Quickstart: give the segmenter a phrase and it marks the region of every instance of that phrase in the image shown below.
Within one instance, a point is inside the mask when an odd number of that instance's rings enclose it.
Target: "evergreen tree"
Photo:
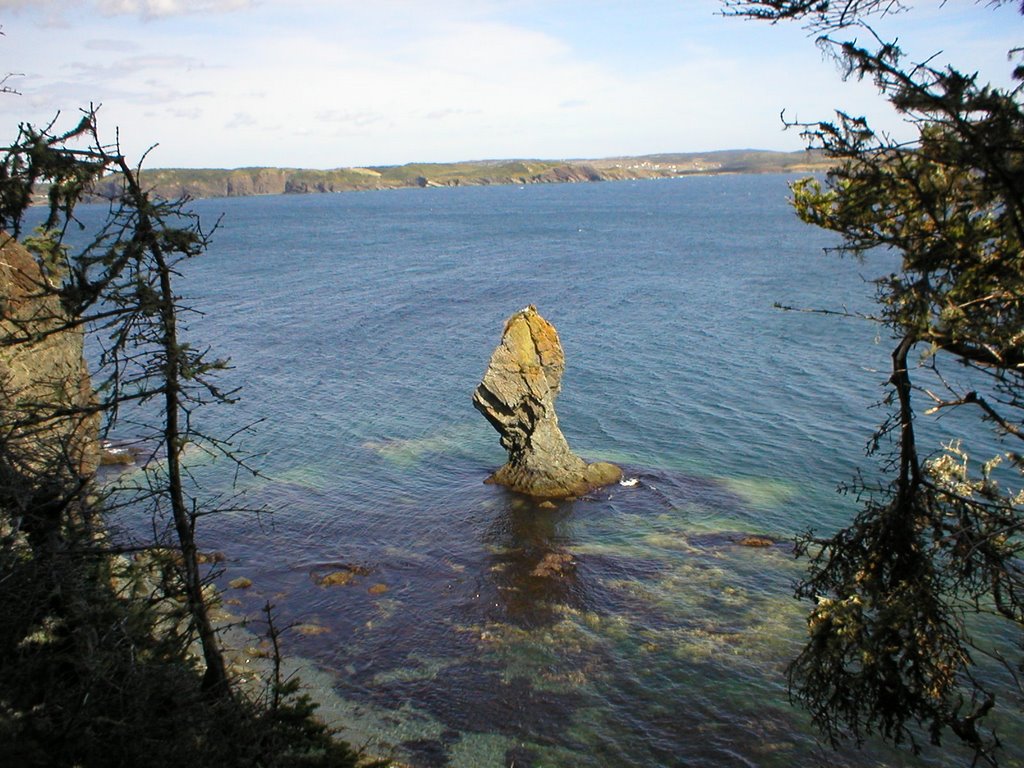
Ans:
[[[298,691],[298,681],[281,677],[279,635],[267,606],[268,628],[274,651],[263,700],[250,698],[231,678],[210,612],[211,602],[194,538],[199,517],[217,511],[217,504],[204,505],[182,461],[185,448],[194,444],[237,460],[230,443],[201,433],[195,411],[204,404],[231,401],[215,378],[225,364],[184,341],[179,320],[188,309],[174,292],[173,280],[182,262],[203,252],[208,238],[184,203],[151,197],[117,146],[101,143],[93,108],[68,133],[22,125],[17,141],[0,154],[0,225],[4,257],[0,274],[18,287],[0,303],[0,600],[8,610],[0,632],[0,764],[29,766],[188,765],[203,766],[356,766],[361,757],[312,716],[316,705]],[[139,404],[143,415],[130,421],[134,436],[149,448],[134,482],[120,484],[116,494],[102,498],[90,480],[95,460],[87,458],[101,416],[109,427]],[[27,382],[8,374],[12,358],[31,373],[33,353],[49,340],[86,332],[98,349],[91,387],[82,373],[80,339],[76,364]],[[103,517],[121,507],[152,512],[155,530],[171,529],[173,538],[129,549],[145,550],[141,566],[118,558],[126,543],[108,535]],[[120,182],[100,229],[68,237],[79,225],[74,208],[99,179],[113,175]],[[11,238],[22,235],[25,212],[44,189],[44,224],[16,250],[25,268],[13,265]],[[188,650],[195,639],[199,649],[199,670]]]
[[[997,762],[999,738],[986,719],[996,705],[1020,706],[1022,663],[977,630],[981,616],[995,616],[1018,634],[1024,627],[1024,495],[1021,489],[1024,431],[1024,121],[1020,86],[998,89],[956,69],[907,63],[899,47],[871,33],[870,17],[909,9],[894,0],[724,0],[725,14],[772,21],[801,19],[844,64],[848,74],[869,79],[916,131],[916,141],[902,144],[872,129],[865,118],[838,111],[835,120],[799,125],[812,146],[823,149],[834,164],[824,180],[806,179],[793,185],[793,205],[802,220],[840,234],[839,253],[863,257],[880,248],[900,255],[900,269],[877,281],[877,320],[892,332],[892,367],[888,385],[889,415],[870,444],[884,455],[888,478],[876,488],[858,480],[849,486],[863,504],[851,525],[825,539],[804,536],[797,550],[809,559],[809,570],[796,594],[811,602],[808,643],[789,668],[790,691],[836,745],[847,733],[858,741],[872,732],[919,752],[923,735],[935,745],[950,733],[973,749],[979,760]],[[922,445],[923,417],[954,412],[983,421],[993,435],[994,452],[979,454],[967,438],[940,445]],[[983,656],[997,660],[1016,692],[1002,701],[976,664]],[[858,35],[878,42],[868,48],[855,42]],[[1024,67],[1017,67],[1013,78],[1024,82]]]

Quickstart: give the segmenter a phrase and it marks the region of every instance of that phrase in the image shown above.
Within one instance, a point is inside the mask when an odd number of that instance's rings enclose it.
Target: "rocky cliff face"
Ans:
[[[499,432],[501,445],[508,451],[508,462],[487,480],[538,498],[565,498],[580,495],[596,487],[619,481],[622,473],[618,468],[606,463],[588,464],[573,453],[559,427],[554,402],[560,390],[565,364],[564,355],[557,332],[531,305],[513,315],[506,323],[500,344],[494,351],[482,381],[473,395],[473,404]]]
[[[140,176],[143,186],[155,196],[166,199],[283,194],[330,193],[346,191],[422,187],[438,187],[486,185],[591,182],[611,180],[674,178],[696,174],[825,171],[830,165],[818,151],[786,153],[751,150],[703,153],[668,154],[586,160],[512,160],[445,163],[415,163],[398,166],[339,168],[329,170],[273,168],[211,169],[145,169]],[[121,193],[121,177],[114,175],[98,182],[88,199],[91,203],[117,198]]]
[[[97,435],[99,416],[88,411],[95,400],[83,354],[83,335],[79,329],[66,329],[67,316],[32,255],[9,236],[0,232],[0,490],[4,502],[15,507],[35,503],[43,496],[62,496],[96,471],[99,458]]]
[[[286,192],[288,181],[288,173],[281,169],[264,168],[266,169],[238,170],[232,171],[228,174],[225,185],[225,197],[276,194],[282,194]]]

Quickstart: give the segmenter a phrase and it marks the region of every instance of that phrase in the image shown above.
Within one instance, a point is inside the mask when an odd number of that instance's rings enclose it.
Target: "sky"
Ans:
[[[12,141],[20,123],[47,124],[59,113],[57,128],[76,125],[81,108],[98,103],[101,135],[119,138],[122,149],[133,161],[148,151],[146,167],[230,168],[252,166],[324,168],[506,158],[570,159],[745,148],[797,150],[805,146],[797,130],[784,130],[779,113],[796,120],[828,119],[840,107],[897,136],[910,135],[867,82],[843,81],[834,63],[823,57],[810,33],[793,23],[773,25],[723,17],[718,0],[0,0],[0,70],[14,74],[6,83],[21,95],[0,95],[0,140]],[[953,64],[997,83],[1008,83],[1007,51],[1020,45],[1024,21],[1013,3],[992,10],[984,0],[914,0],[913,12],[877,23],[885,38],[897,36],[911,59]]]

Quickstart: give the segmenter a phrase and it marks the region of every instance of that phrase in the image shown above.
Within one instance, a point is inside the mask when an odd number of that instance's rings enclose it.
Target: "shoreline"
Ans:
[[[665,154],[586,160],[494,160],[448,163],[413,163],[397,166],[339,168],[330,170],[259,167],[232,169],[151,169],[141,171],[140,179],[154,196],[165,199],[207,199],[289,194],[319,194],[411,188],[576,183],[677,178],[696,176],[779,173],[811,173],[827,170],[831,165],[819,151],[782,152],[761,150],[727,150],[718,152]],[[102,202],[116,198],[121,192],[120,176],[112,175],[98,183],[84,202]]]

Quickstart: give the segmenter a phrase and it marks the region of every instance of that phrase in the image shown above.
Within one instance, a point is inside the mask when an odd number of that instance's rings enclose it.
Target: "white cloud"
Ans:
[[[254,0],[0,0],[0,9],[20,10],[24,9],[62,11],[66,9],[81,10],[83,6],[93,6],[101,13],[108,16],[125,15],[135,15],[148,19],[189,14],[230,12],[252,7]]]
[[[149,70],[166,70],[182,73],[202,67],[202,62],[194,57],[178,55],[138,55],[110,61],[75,61],[62,65],[63,69],[76,73],[80,79],[89,80],[115,81],[134,78],[137,74]]]
[[[177,119],[189,120],[192,121],[200,119],[203,115],[203,110],[199,108],[184,109],[182,108],[173,107],[166,110],[167,116]]]
[[[0,53],[27,75],[17,85],[26,96],[0,104],[5,127],[24,119],[40,122],[93,101],[103,103],[102,125],[119,127],[127,152],[133,141],[162,143],[149,162],[179,166],[304,165],[321,167],[506,156],[573,157],[741,147],[796,149],[803,145],[796,132],[782,133],[779,113],[810,120],[830,117],[836,105],[871,117],[874,124],[890,118],[869,83],[843,83],[798,26],[752,25],[715,16],[716,0],[650,3],[517,0],[203,0],[0,0],[0,8],[20,6],[25,13],[8,15]],[[60,7],[69,27],[41,32],[34,24]],[[987,39],[973,31],[970,41]]]
[[[224,126],[230,130],[236,130],[240,128],[247,128],[255,126],[258,124],[256,119],[253,115],[246,112],[236,112],[232,117]]]
[[[233,12],[252,6],[252,0],[97,0],[97,4],[101,12],[110,15],[128,14],[140,16],[144,18],[155,18],[187,14]]]
[[[120,53],[133,52],[139,50],[140,46],[138,41],[128,40],[102,39],[86,40],[83,46],[86,50],[105,52],[116,52]]]
[[[423,117],[428,120],[445,120],[451,118],[459,118],[481,114],[481,110],[467,109],[437,109],[426,113]]]
[[[320,123],[330,123],[342,128],[354,128],[359,129],[379,123],[385,119],[383,114],[364,111],[336,110],[328,110],[315,113],[315,122]]]

